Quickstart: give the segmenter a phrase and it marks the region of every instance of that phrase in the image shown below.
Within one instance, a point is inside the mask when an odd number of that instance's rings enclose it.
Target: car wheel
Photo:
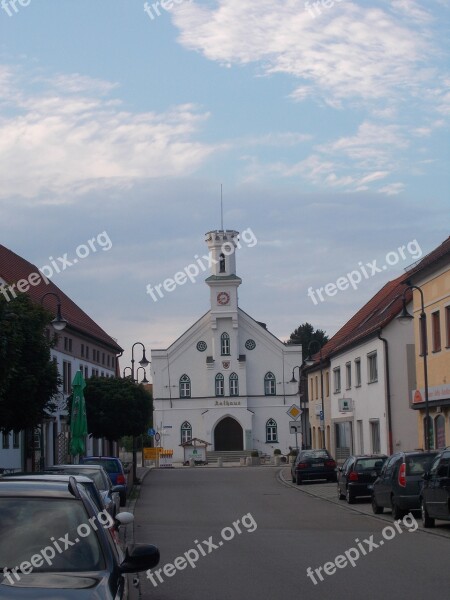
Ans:
[[[120,506],[122,507],[126,506],[126,500],[127,502],[126,494],[124,493],[120,493]]]
[[[349,487],[347,487],[346,494],[346,500],[348,504],[352,504],[355,502],[355,498]]]
[[[378,505],[374,496],[372,495],[371,503],[372,505],[372,509],[374,514],[382,514],[384,510],[384,508],[383,507]]]
[[[302,479],[298,476],[297,475],[296,481],[297,485],[301,485],[302,483]]]
[[[435,519],[430,517],[427,512],[424,500],[422,498],[421,505],[421,510],[423,526],[426,528],[430,528],[434,527],[435,523]]]
[[[345,497],[344,493],[343,495],[340,489],[340,487],[338,484],[337,489],[338,500],[343,500]]]
[[[332,475],[332,476],[328,478],[328,481],[333,482],[337,482],[337,477],[336,475]]]
[[[292,477],[292,483],[296,483],[296,478],[293,474]]]
[[[396,504],[393,497],[391,499],[392,515],[395,521],[404,517],[404,511]]]

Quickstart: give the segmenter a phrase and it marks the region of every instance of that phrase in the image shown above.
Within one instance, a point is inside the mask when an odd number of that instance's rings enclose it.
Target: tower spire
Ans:
[[[223,218],[223,186],[221,182],[221,230],[224,231]]]

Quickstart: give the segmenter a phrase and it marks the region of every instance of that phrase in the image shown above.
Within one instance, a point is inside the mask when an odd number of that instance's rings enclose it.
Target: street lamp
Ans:
[[[428,346],[427,341],[427,336],[426,315],[424,307],[424,297],[422,289],[418,286],[414,285],[408,285],[404,290],[402,296],[402,313],[397,317],[400,323],[409,323],[415,318],[407,311],[406,304],[406,294],[408,290],[419,290],[421,301],[420,325],[421,347],[423,358],[424,378],[425,400],[425,410],[426,414],[425,421],[425,450],[430,450],[430,426],[429,407],[428,384],[427,361]]]
[[[137,342],[132,345],[131,354],[132,354],[131,361],[131,367],[125,367],[123,372],[125,378],[125,371],[127,368],[131,369],[131,380],[134,382],[138,382],[135,378],[135,372],[134,363],[135,365],[134,350],[135,346],[139,345],[142,346],[143,352],[141,360],[139,362],[140,366],[144,369],[144,378],[143,383],[148,383],[145,376],[145,368],[150,364],[146,357],[144,344],[141,342]],[[137,483],[137,474],[136,470],[137,466],[137,455],[136,442],[136,438],[133,434],[132,441],[132,453],[133,457],[132,461],[133,465],[133,481]],[[138,373],[140,367],[137,370]]]
[[[53,292],[48,292],[43,295],[40,301],[42,306],[45,298],[50,295],[53,296],[57,299],[57,311],[56,318],[52,320],[51,324],[56,331],[60,331],[64,329],[68,323],[62,316],[61,309],[61,301],[59,295]]]
[[[146,377],[146,372],[144,367],[138,367],[137,372],[137,379],[136,381],[137,383],[148,384],[149,382]],[[144,377],[143,378],[140,382],[138,381],[139,377],[139,371],[142,369],[144,373]]]
[[[294,375],[295,369],[299,369],[299,379],[298,383],[299,383],[298,389],[300,406],[302,407],[301,400],[302,395],[300,391],[301,371],[301,366],[294,366],[292,372],[292,377],[289,383],[297,383],[297,380]],[[302,448],[305,444],[304,445],[304,441],[306,433],[306,422],[304,412],[302,408],[301,420],[302,424]],[[297,434],[297,428],[296,431],[296,442],[297,456],[299,453],[298,441]]]
[[[56,316],[51,322],[52,327],[56,331],[62,331],[67,326],[68,322],[62,317],[61,306],[61,300],[58,294],[54,292],[47,292],[41,297],[40,302],[43,307],[44,303],[44,299],[48,296],[52,296],[56,298],[57,303]],[[41,424],[40,439],[40,453],[39,466],[40,470],[44,470],[45,466],[45,441],[44,430],[45,420],[44,418]],[[33,439],[34,441],[34,434]],[[34,463],[34,457],[33,460]]]
[[[321,394],[321,402],[322,406],[321,413],[321,418],[320,420],[323,424],[323,446],[326,450],[326,436],[325,413],[324,401],[323,386],[323,370],[322,347],[319,341],[313,339],[309,343],[307,349],[308,357],[305,361],[306,366],[312,366],[315,362],[311,356],[311,346],[317,344],[319,348],[319,364],[320,372]]]

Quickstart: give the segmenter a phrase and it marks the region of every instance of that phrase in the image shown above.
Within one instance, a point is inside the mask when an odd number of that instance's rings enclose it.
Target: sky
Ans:
[[[137,0],[2,0],[0,16],[0,243],[35,264],[53,270],[52,280],[126,349],[121,368],[129,364],[131,346],[138,340],[149,350],[168,346],[210,308],[204,271],[154,299],[147,291],[189,267],[208,253],[204,233],[221,227],[221,184],[224,227],[246,233],[236,253],[240,307],[284,341],[305,320],[333,335],[382,286],[449,236],[450,0],[323,0],[308,3],[302,0],[165,0],[162,4]]]

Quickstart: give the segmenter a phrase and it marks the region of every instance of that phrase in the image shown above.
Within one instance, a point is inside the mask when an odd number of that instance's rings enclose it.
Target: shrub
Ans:
[[[259,452],[257,450],[253,450],[252,452],[251,450],[251,457],[259,457]]]
[[[274,451],[274,455],[281,455],[281,450],[278,448],[277,447]]]

